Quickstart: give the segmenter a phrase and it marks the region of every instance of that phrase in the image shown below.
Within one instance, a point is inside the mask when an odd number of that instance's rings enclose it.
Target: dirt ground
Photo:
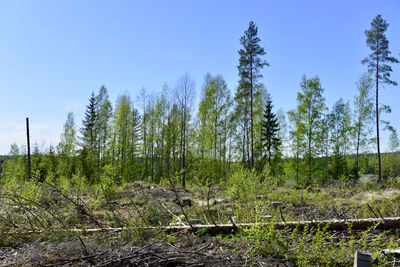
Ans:
[[[150,242],[136,246],[123,245],[119,246],[107,246],[96,243],[89,240],[62,242],[55,244],[44,244],[38,241],[23,245],[15,248],[7,247],[0,248],[0,266],[291,266],[278,259],[268,259],[247,256],[245,246],[240,242],[224,241],[214,237],[196,236],[180,236],[171,241],[162,241]]]

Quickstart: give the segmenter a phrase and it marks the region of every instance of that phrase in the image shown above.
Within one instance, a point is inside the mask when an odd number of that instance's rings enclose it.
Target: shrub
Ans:
[[[227,193],[232,197],[238,196],[241,200],[246,201],[255,198],[258,192],[260,192],[263,186],[261,182],[261,177],[254,172],[255,171],[251,172],[245,169],[240,169],[235,172],[229,177],[228,177],[227,181],[225,185],[227,189]]]

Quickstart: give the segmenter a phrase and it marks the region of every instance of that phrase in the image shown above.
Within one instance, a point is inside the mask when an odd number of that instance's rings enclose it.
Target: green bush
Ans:
[[[263,185],[261,182],[261,177],[254,172],[255,171],[251,172],[245,169],[240,169],[235,172],[230,176],[229,176],[225,185],[228,195],[232,197],[239,197],[239,199],[246,201],[256,198],[255,197],[262,189]]]

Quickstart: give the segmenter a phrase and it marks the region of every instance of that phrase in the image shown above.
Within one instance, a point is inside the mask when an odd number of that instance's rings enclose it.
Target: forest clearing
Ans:
[[[46,184],[27,183],[23,186],[2,189],[0,219],[1,234],[0,265],[5,266],[23,265],[50,266],[124,266],[131,264],[135,266],[264,266],[329,265],[352,266],[355,251],[369,251],[372,255],[372,262],[377,265],[394,264],[400,260],[398,253],[389,253],[394,249],[398,249],[400,238],[400,217],[394,225],[390,225],[389,220],[400,213],[400,192],[397,178],[375,186],[371,181],[363,182],[346,181],[320,187],[316,186],[300,189],[294,186],[281,187],[267,183],[261,186],[251,180],[260,178],[250,173],[242,173],[249,182],[242,184],[228,183],[224,185],[201,187],[189,185],[185,190],[179,187],[142,182],[136,182],[119,187],[115,191],[106,193],[99,188],[89,187],[85,184],[69,190]],[[344,229],[331,228],[330,223],[318,224],[321,220],[337,220],[343,223]],[[361,228],[351,222],[355,219],[372,219],[376,221]],[[296,221],[298,225],[286,226],[292,221]],[[302,226],[307,221],[316,223]],[[213,227],[209,232],[204,226]]]

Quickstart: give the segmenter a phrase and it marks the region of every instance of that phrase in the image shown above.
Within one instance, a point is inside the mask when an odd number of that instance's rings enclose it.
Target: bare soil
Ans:
[[[38,241],[27,244],[15,248],[7,247],[0,248],[0,266],[292,266],[281,260],[272,258],[268,259],[247,256],[246,246],[241,242],[225,241],[215,237],[195,236],[179,236],[172,242],[163,241],[149,242],[134,246],[125,245],[117,246],[111,246],[101,245],[88,239],[81,242],[79,240],[73,241],[54,243],[46,245]]]

